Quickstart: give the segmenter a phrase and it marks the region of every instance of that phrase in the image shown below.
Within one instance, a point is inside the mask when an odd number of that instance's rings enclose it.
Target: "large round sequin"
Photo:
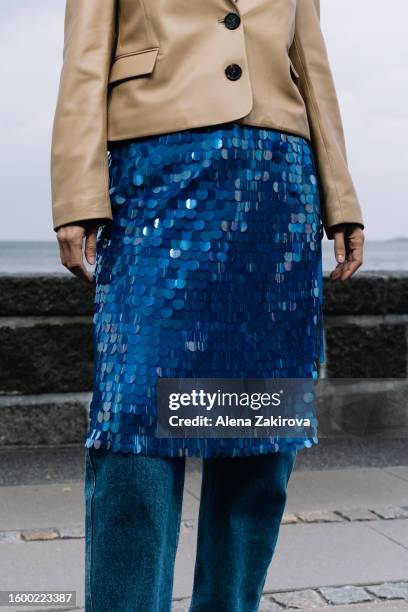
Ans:
[[[310,142],[302,137],[233,122],[224,124],[147,137],[111,144],[109,172],[113,222],[100,229],[97,242],[95,311],[93,322],[94,354],[94,385],[85,446],[103,447],[115,451],[167,456],[242,456],[311,446],[318,442],[316,430],[312,438],[174,439],[155,438],[156,408],[155,400],[157,377],[236,378],[317,378],[319,361],[324,361],[322,326],[322,275],[321,242],[323,234],[316,166]]]

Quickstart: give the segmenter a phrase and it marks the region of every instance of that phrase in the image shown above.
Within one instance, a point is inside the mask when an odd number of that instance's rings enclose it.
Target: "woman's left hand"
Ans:
[[[334,235],[334,248],[337,265],[330,275],[331,280],[336,281],[340,280],[343,281],[349,279],[363,263],[364,232],[359,225],[350,223],[337,226]]]

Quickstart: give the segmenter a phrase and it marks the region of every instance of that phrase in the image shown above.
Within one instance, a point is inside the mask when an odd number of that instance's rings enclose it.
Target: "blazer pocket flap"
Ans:
[[[116,58],[111,68],[109,78],[109,84],[117,81],[151,73],[153,70],[159,50],[159,48],[151,48]]]

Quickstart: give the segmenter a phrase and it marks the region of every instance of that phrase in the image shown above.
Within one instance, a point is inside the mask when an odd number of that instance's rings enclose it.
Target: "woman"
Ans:
[[[314,445],[317,436],[222,439],[173,439],[156,437],[156,382],[161,378],[317,378],[319,360],[323,361],[321,242],[323,230],[334,243],[337,266],[330,276],[334,280],[348,280],[362,263],[363,217],[348,169],[340,112],[319,22],[319,0],[172,0],[67,0],[64,61],[54,126],[52,150],[53,221],[64,266],[84,280],[94,281],[83,262],[82,245],[88,263],[95,264],[96,293],[94,323],[95,375],[86,445],[86,611],[170,611],[175,557],[178,540],[186,455],[204,458],[194,585],[190,611],[257,611],[266,575],[274,551],[286,499],[286,489],[298,449]]]

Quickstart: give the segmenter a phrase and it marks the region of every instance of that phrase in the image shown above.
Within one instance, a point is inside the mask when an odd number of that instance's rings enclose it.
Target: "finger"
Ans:
[[[362,249],[354,249],[350,254],[343,271],[342,270],[341,280],[346,280],[352,276],[361,266],[363,262],[363,256]]]
[[[334,248],[335,258],[337,262],[341,264],[345,262],[346,258],[346,251],[345,234],[344,230],[335,232],[334,237]]]
[[[344,269],[341,276],[341,280],[346,280],[352,276],[363,263],[363,254],[364,236],[363,231],[359,230],[351,233],[346,239],[348,255]]]
[[[71,273],[87,283],[92,283],[94,279],[93,274],[88,271],[83,263],[81,264],[69,264],[68,267]]]
[[[336,267],[331,273],[330,275],[330,279],[334,281],[339,280],[340,280],[342,274],[344,270],[345,264],[343,263],[339,263]]]
[[[335,257],[337,264],[336,268],[331,272],[330,277],[332,281],[336,281],[340,279],[342,275],[346,259],[346,247],[345,242],[344,229],[334,232],[334,251]]]
[[[61,264],[65,266],[66,265],[67,257],[66,246],[64,242],[58,241],[59,251]]]
[[[336,232],[334,235],[337,240],[337,244],[340,245],[340,254],[341,256],[342,244],[342,237],[338,235],[343,233],[343,239],[346,257],[344,263],[338,264],[336,268],[330,276],[332,280],[346,280],[351,277],[362,264],[363,260],[364,233],[361,227],[351,224],[347,224],[343,227],[343,231]]]
[[[93,265],[95,264],[96,254],[97,237],[98,227],[92,227],[86,237],[85,246],[85,255],[86,259],[89,264]]]
[[[357,260],[349,261],[347,265],[343,271],[340,279],[343,281],[349,279],[357,270],[362,264],[362,262],[356,259]]]
[[[94,276],[86,268],[83,260],[82,243],[82,239],[76,238],[68,243],[68,259],[66,264],[68,268],[74,275],[87,282],[91,282]]]

